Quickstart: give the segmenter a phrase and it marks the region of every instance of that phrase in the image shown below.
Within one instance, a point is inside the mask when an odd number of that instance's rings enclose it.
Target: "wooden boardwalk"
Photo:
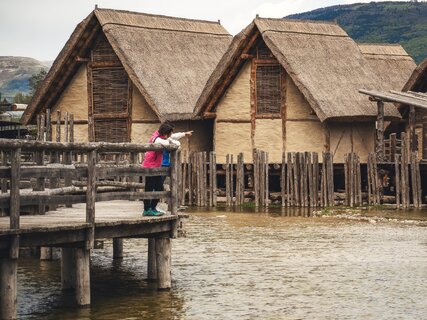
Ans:
[[[177,238],[183,215],[178,215],[177,147],[164,147],[157,145],[148,145],[100,143],[56,143],[36,141],[23,141],[0,139],[1,160],[0,171],[0,270],[0,319],[16,319],[17,301],[17,270],[20,248],[29,247],[40,247],[40,252],[48,252],[52,247],[61,248],[61,284],[63,290],[73,290],[76,306],[89,305],[91,301],[90,278],[90,255],[96,239],[113,239],[113,258],[118,259],[123,258],[123,238],[148,238],[147,274],[149,279],[157,281],[158,289],[171,289],[171,239]],[[133,160],[135,153],[151,151],[163,152],[165,150],[170,151],[171,167],[147,169],[136,165]],[[170,212],[162,216],[152,217],[142,217],[143,204],[140,200],[160,199],[164,198],[169,205]],[[165,176],[170,178],[170,191],[147,191],[141,181],[147,176]],[[112,164],[99,161],[102,156],[109,156],[112,152],[127,161]],[[23,152],[33,152],[37,163],[21,164]],[[85,154],[85,161],[71,161],[78,152]],[[33,190],[28,190],[29,185],[33,186]]]

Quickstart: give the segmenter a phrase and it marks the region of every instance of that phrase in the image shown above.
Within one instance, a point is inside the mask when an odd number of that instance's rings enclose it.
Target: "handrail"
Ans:
[[[158,144],[146,144],[124,143],[93,142],[85,143],[80,143],[68,142],[64,143],[58,142],[49,142],[26,140],[13,140],[0,138],[0,149],[17,149],[33,151],[82,151],[89,152],[93,150],[97,150],[97,152],[136,152],[159,151],[173,151],[178,149],[178,146],[174,145],[165,146]]]
[[[178,185],[177,181],[178,159],[178,145],[164,146],[157,144],[111,143],[102,142],[96,143],[67,143],[0,139],[0,150],[10,151],[10,164],[0,167],[0,178],[10,179],[10,192],[0,197],[0,207],[4,207],[9,201],[10,215],[10,229],[16,230],[20,228],[20,206],[29,203],[34,203],[36,196],[43,201],[49,198],[53,204],[58,203],[61,196],[69,201],[84,199],[86,203],[86,221],[88,225],[86,241],[86,249],[93,248],[95,225],[95,201],[100,200],[114,199],[119,196],[131,199],[141,198],[166,197],[171,198],[171,213],[176,215],[178,202],[177,195]],[[102,178],[114,175],[130,175],[136,174],[144,176],[169,176],[171,192],[152,192],[148,191],[140,192],[129,191],[107,194],[97,193],[97,178]],[[170,151],[171,168],[142,168],[131,164],[107,166],[103,165],[97,165],[97,154],[104,152],[113,152],[132,153],[152,151],[160,152],[166,150]],[[73,193],[74,187],[65,187],[61,192],[51,191],[39,191],[39,194],[21,194],[19,187],[20,179],[31,176],[38,179],[44,176],[49,178],[69,175],[73,167],[80,172],[76,176],[87,177],[85,197],[79,192]],[[43,166],[43,160],[35,167],[21,166],[21,151],[36,151],[40,153],[53,151],[58,152],[83,152],[87,154],[87,163],[79,165],[53,165]],[[129,188],[138,187],[136,183]],[[51,203],[46,200],[46,204]]]

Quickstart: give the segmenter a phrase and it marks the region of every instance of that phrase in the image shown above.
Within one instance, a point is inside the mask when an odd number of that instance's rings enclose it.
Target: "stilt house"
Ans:
[[[36,93],[22,119],[24,124],[34,123],[37,115],[50,108],[54,121],[58,110],[74,114],[75,141],[94,141],[146,143],[153,131],[158,128],[160,121],[170,120],[176,123],[176,130],[194,130],[198,133],[191,138],[191,150],[211,150],[212,121],[188,121],[193,118],[194,107],[209,77],[230,44],[232,37],[218,22],[202,21],[106,9],[96,9],[78,25],[54,62],[45,80]],[[188,147],[188,141],[183,141],[183,145]]]
[[[334,155],[334,162],[342,162],[346,152],[357,152],[365,162],[369,152],[374,152],[376,107],[357,91],[361,88],[401,89],[417,65],[400,46],[357,44],[335,23],[279,19],[257,18],[234,38],[232,43],[210,78],[197,103],[195,114],[204,118],[214,118],[213,146],[219,162],[224,162],[226,153],[244,152],[245,161],[251,161],[254,148],[270,152],[270,161],[281,162],[282,152],[331,151]],[[386,120],[400,119],[400,114],[394,106],[387,106],[385,112]]]
[[[418,137],[414,139],[414,149],[418,151],[419,158],[427,161],[427,109],[417,108],[413,108],[413,113],[411,116],[411,108],[405,105],[401,105],[399,108],[405,120],[406,130],[410,130],[411,125],[415,132],[412,134]],[[402,91],[406,92],[410,91],[423,94],[420,97],[425,101],[427,98],[427,59],[425,59],[414,71]]]

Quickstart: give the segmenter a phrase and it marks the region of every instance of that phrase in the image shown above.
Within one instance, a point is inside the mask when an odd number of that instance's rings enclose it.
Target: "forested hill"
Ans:
[[[286,18],[336,21],[352,38],[358,42],[379,43],[400,43],[405,49],[414,59],[419,64],[427,55],[427,2],[388,2],[375,2],[333,6],[319,9],[304,13],[287,16]]]

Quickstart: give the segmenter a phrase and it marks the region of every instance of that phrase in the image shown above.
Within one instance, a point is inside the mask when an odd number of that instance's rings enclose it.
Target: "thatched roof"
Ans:
[[[402,91],[427,92],[427,57],[425,60],[421,62],[419,66],[415,69],[409,79],[406,83]]]
[[[357,91],[362,88],[368,89],[376,88],[401,90],[401,85],[397,86],[408,73],[412,71],[415,65],[411,66],[405,60],[405,66],[400,68],[396,75],[392,73],[389,77],[380,78],[373,65],[383,65],[377,61],[369,61],[359,47],[347,34],[344,30],[334,23],[296,20],[256,18],[251,24],[235,37],[231,46],[213,73],[196,107],[196,113],[201,114],[208,106],[212,106],[212,97],[219,97],[218,91],[221,87],[217,84],[231,77],[226,74],[231,70],[230,66],[237,63],[245,45],[253,35],[259,32],[260,36],[292,79],[316,113],[320,120],[363,119],[376,116],[376,107]],[[398,112],[393,106],[387,106],[385,113],[388,118],[400,117]]]
[[[89,53],[96,31],[104,33],[134,84],[145,98],[152,108],[161,119],[179,120],[191,118],[195,104],[209,77],[231,42],[231,35],[217,22],[204,21],[145,14],[126,11],[103,9],[95,9],[89,16],[78,25],[62,51],[55,61],[43,84],[39,89],[29,107],[23,119],[25,123],[30,122],[36,112],[47,106],[52,107],[66,83],[58,88],[52,89],[58,85],[54,80],[60,78],[66,68],[73,70],[67,77],[72,77],[76,69],[75,57]],[[54,97],[46,98],[46,94],[54,95]],[[53,89],[57,91],[56,95],[52,93]],[[78,48],[84,43],[84,48]]]
[[[403,48],[401,45],[397,44],[358,44],[361,51],[367,60],[369,68],[382,80],[375,89],[380,90],[390,90],[390,85],[392,90],[401,90],[416,67],[416,65],[414,61]]]

